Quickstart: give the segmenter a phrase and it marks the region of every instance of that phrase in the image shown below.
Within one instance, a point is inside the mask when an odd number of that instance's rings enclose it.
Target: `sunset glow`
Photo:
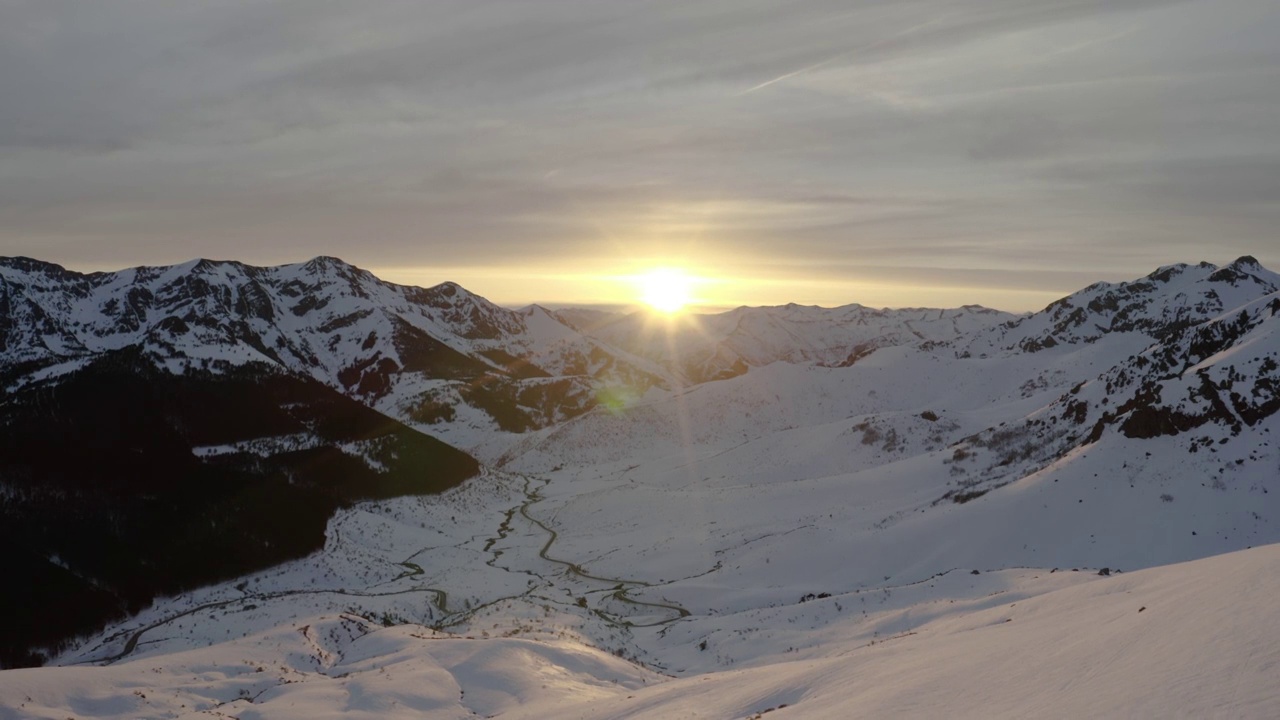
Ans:
[[[678,312],[691,302],[694,281],[684,270],[669,268],[661,268],[652,270],[637,277],[636,282],[640,292],[640,300],[654,309],[666,313]]]

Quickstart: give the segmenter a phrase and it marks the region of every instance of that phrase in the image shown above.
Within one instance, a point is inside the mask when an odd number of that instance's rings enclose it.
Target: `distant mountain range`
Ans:
[[[747,465],[760,468],[816,462],[880,463],[919,455],[917,474],[938,480],[880,518],[882,528],[930,508],[968,504],[1012,483],[1049,471],[1107,438],[1176,439],[1158,451],[1195,454],[1208,483],[1264,451],[1269,419],[1280,410],[1280,277],[1246,256],[1226,266],[1174,264],[1128,283],[1092,285],[1033,314],[1015,315],[976,306],[948,309],[764,307],[670,319],[654,315],[502,308],[450,282],[428,289],[391,284],[340,260],[322,257],[300,264],[266,268],[206,259],[169,267],[82,274],[28,258],[0,258],[0,538],[11,551],[0,557],[0,572],[14,580],[0,596],[0,613],[11,621],[0,655],[5,666],[39,661],[33,649],[57,646],[166,595],[241,575],[320,550],[331,513],[361,500],[436,492],[458,485],[488,465],[547,473],[567,463],[608,463],[682,443],[705,443],[725,452],[762,434],[856,417],[853,450],[812,440],[801,460],[782,448]],[[879,374],[883,386],[857,385],[857,399],[841,398],[837,387],[786,376],[792,367]],[[981,407],[1018,408],[985,425]],[[1237,537],[1271,537],[1272,531],[1254,528]]]
[[[302,264],[262,268],[235,262],[194,261],[183,265],[83,275],[27,258],[0,259],[0,382],[10,389],[73,372],[106,353],[133,347],[154,364],[180,376],[189,368],[218,370],[258,363],[286,373],[308,377],[409,422],[432,424],[456,417],[455,407],[472,407],[500,430],[523,431],[552,424],[590,409],[609,390],[641,395],[651,387],[668,388],[730,377],[774,361],[839,363],[878,347],[922,340],[949,341],[1015,316],[975,306],[952,310],[877,310],[855,305],[832,309],[800,306],[741,308],[720,315],[698,316],[698,323],[668,322],[642,311],[628,315],[528,307],[520,310],[504,309],[449,282],[427,289],[390,284],[336,258],[321,257]]]

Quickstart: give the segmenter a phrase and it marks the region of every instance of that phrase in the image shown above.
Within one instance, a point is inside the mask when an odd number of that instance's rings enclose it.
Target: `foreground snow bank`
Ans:
[[[868,642],[831,643],[823,656],[672,680],[570,639],[544,642],[509,638],[479,639],[453,636],[413,625],[381,628],[354,616],[331,616],[292,623],[269,632],[207,648],[145,658],[108,667],[56,667],[0,672],[0,717],[44,718],[225,717],[251,718],[390,717],[616,718],[747,717],[770,710],[771,718],[924,716],[929,717],[1280,717],[1280,608],[1280,544],[1200,560],[1107,577],[1081,574],[1067,586],[1046,571],[1019,591],[1043,591],[1011,603],[939,614],[910,633]]]
[[[1280,612],[1274,600],[1280,590],[1280,546],[1274,545],[1191,562],[1100,578],[1007,605],[937,619],[912,634],[835,652],[829,657],[677,680],[636,693],[635,699],[585,703],[565,712],[563,717],[743,717],[788,704],[768,718],[929,717],[1229,717],[1280,718]]]

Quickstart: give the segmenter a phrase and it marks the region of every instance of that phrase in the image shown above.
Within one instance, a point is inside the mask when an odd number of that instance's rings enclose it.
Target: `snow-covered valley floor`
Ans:
[[[806,603],[811,612],[790,611],[798,622],[808,622],[841,604],[845,611],[822,623],[822,638],[799,650],[777,648],[778,656],[740,668],[668,675],[620,659],[567,630],[551,633],[549,623],[527,636],[509,631],[483,639],[476,628],[461,635],[412,624],[385,627],[348,613],[294,618],[276,627],[208,647],[167,653],[140,652],[139,657],[105,667],[64,667],[9,671],[0,677],[5,718],[120,717],[354,718],[415,717],[591,718],[770,717],[1273,717],[1280,704],[1280,630],[1274,620],[1274,599],[1280,590],[1280,547],[1271,546],[1104,578],[1093,572],[1016,570],[948,576],[915,588],[885,589],[865,598],[849,593]]]
[[[539,471],[551,453],[571,457],[574,440],[697,414],[673,400],[625,415],[592,417],[506,453],[506,464],[440,496],[363,503],[334,517],[323,553],[239,580],[163,601],[57,659],[58,667],[0,672],[0,718],[133,717],[738,717],[963,716],[1273,716],[1280,711],[1280,633],[1274,600],[1280,588],[1280,544],[1223,555],[1233,541],[1215,530],[1250,518],[1258,542],[1274,542],[1266,470],[1276,457],[1245,466],[1227,490],[1203,487],[1181,453],[1146,457],[1150,445],[1116,437],[976,502],[935,504],[945,446],[981,423],[960,412],[924,429],[916,414],[880,412],[877,420],[900,428],[903,443],[921,443],[899,457],[860,441],[862,416],[836,421],[817,411],[807,426],[745,431],[729,422],[697,439],[678,429],[641,453]],[[731,387],[702,405],[742,401],[744,393]]]

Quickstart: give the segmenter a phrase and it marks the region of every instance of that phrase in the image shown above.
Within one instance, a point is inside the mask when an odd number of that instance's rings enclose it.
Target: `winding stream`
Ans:
[[[525,492],[528,500],[519,507],[520,514],[533,524],[548,533],[549,537],[538,553],[543,560],[564,566],[570,574],[585,579],[607,583],[615,586],[612,597],[623,603],[639,607],[652,607],[677,613],[674,617],[650,623],[638,624],[611,615],[599,609],[592,610],[595,614],[611,624],[622,627],[652,627],[665,625],[689,616],[691,612],[679,605],[637,600],[627,596],[630,589],[652,587],[652,583],[636,580],[630,580],[594,575],[584,570],[579,564],[552,557],[547,553],[558,538],[559,533],[528,513],[528,509],[531,505],[543,499],[538,491],[529,489],[530,480],[526,478]]]
[[[651,622],[638,623],[599,608],[591,608],[590,612],[612,626],[623,628],[643,628],[664,626],[690,616],[690,612],[679,604],[641,600],[629,596],[635,590],[654,587],[654,583],[595,574],[584,569],[580,564],[553,556],[550,551],[560,537],[557,531],[530,513],[530,507],[543,500],[540,490],[533,488],[533,479],[524,475],[523,500],[520,505],[506,510],[495,536],[486,539],[483,551],[493,555],[485,564],[510,572],[519,572],[539,579],[544,587],[555,584],[545,576],[531,569],[507,568],[496,564],[504,551],[493,547],[510,536],[514,517],[518,514],[548,536],[537,553],[541,560],[564,568],[564,575],[586,582],[603,583],[609,587],[587,591],[579,605],[585,608],[585,596],[602,593],[620,603],[637,608],[647,608],[670,616]],[[76,664],[110,664],[126,658],[134,652],[145,634],[180,619],[203,611],[232,606],[271,601],[292,596],[327,594],[352,597],[384,597],[421,593],[433,594],[432,603],[442,617],[431,626],[439,630],[460,625],[468,621],[479,611],[502,602],[527,597],[540,587],[532,587],[521,593],[499,597],[461,611],[449,611],[447,590],[431,587],[414,587],[382,592],[336,589],[304,589],[245,594],[241,597],[205,603],[167,616],[132,631],[123,631],[108,637],[107,641],[128,635],[121,651],[112,655],[85,660]],[[396,577],[377,585],[385,585],[426,575],[424,567],[411,561],[420,551],[399,564],[407,569]]]

